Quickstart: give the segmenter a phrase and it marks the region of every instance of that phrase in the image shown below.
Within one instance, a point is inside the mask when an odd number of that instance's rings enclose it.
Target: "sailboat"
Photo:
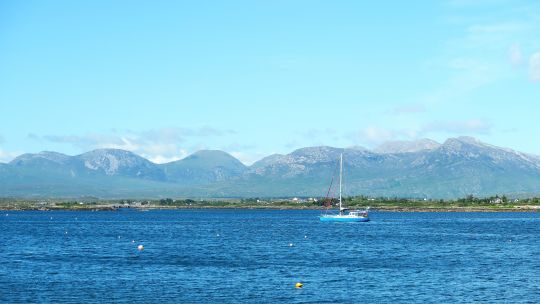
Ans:
[[[343,165],[343,155],[341,152],[340,157],[340,167],[339,190],[339,214],[324,214],[319,217],[320,221],[345,222],[365,222],[369,221],[369,216],[368,209],[362,210],[350,210],[342,205],[342,187]]]

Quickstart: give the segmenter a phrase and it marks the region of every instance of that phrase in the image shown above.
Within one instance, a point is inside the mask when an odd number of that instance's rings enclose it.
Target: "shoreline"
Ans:
[[[516,206],[512,208],[510,207],[491,208],[487,207],[435,207],[431,208],[427,207],[411,207],[390,206],[386,207],[380,207],[376,208],[377,211],[394,212],[540,212],[540,206]]]
[[[136,207],[119,207],[108,205],[96,205],[92,206],[78,207],[50,206],[45,207],[9,206],[0,206],[0,211],[83,211],[87,212],[106,211],[117,211],[128,210],[139,211],[162,210],[178,210],[217,209],[244,210],[253,210],[257,209],[262,210],[324,210],[327,208],[310,206],[275,206],[253,205],[246,205],[236,206],[232,205],[222,206],[203,205],[191,206],[162,206],[156,205]],[[540,212],[540,206],[536,206],[522,205],[524,206],[502,207],[486,207],[482,206],[460,207],[415,207],[393,206],[382,206],[369,208],[371,211],[394,212]],[[335,208],[329,210],[337,211]],[[362,209],[366,207],[356,207]],[[355,210],[355,207],[350,208]]]

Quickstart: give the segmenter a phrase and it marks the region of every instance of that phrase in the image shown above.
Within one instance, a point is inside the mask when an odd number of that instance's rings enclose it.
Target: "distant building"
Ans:
[[[497,198],[494,199],[489,202],[495,204],[499,204],[503,203],[503,200],[502,199],[497,197]]]

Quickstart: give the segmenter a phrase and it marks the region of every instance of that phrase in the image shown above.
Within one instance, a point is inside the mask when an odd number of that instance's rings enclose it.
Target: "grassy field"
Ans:
[[[169,199],[149,200],[135,199],[113,200],[101,200],[93,198],[71,199],[32,199],[0,198],[0,210],[82,210],[95,211],[116,210],[120,208],[156,209],[199,208],[240,208],[245,209],[250,208],[273,209],[323,209],[330,208],[337,209],[338,201],[334,199],[330,200],[312,198],[308,199],[265,199],[261,198],[241,199]],[[465,198],[453,200],[436,200],[393,198],[373,198],[361,196],[343,198],[344,205],[352,209],[369,207],[376,210],[397,211],[540,211],[540,198],[514,199],[509,199],[504,196],[497,196],[486,198],[476,198],[472,196]]]

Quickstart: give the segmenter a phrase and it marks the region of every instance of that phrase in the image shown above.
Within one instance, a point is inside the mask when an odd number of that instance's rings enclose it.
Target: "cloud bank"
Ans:
[[[529,64],[529,75],[531,80],[536,81],[540,81],[540,53],[535,53],[530,57]]]
[[[0,163],[5,163],[11,161],[11,160],[21,154],[19,153],[7,151],[0,149]]]
[[[480,119],[470,119],[468,120],[433,121],[422,125],[416,128],[404,129],[392,129],[374,126],[370,126],[360,130],[358,137],[361,143],[370,146],[378,145],[385,142],[399,140],[411,140],[420,139],[430,135],[435,135],[439,134],[444,135],[451,134],[459,136],[464,135],[475,135],[490,134],[493,125],[488,121]]]
[[[205,126],[198,128],[165,128],[142,131],[125,131],[123,132],[113,131],[109,134],[93,133],[82,135],[43,135],[29,134],[28,137],[34,140],[41,140],[55,143],[68,144],[78,148],[82,151],[105,148],[110,148],[121,149],[131,151],[144,157],[156,163],[163,163],[181,159],[188,155],[188,151],[185,147],[189,145],[189,141],[195,139],[205,139],[222,136],[236,133],[231,130],[222,131],[214,128]]]
[[[522,63],[523,57],[520,46],[517,44],[512,44],[510,47],[509,53],[510,61],[513,65],[518,65]]]

